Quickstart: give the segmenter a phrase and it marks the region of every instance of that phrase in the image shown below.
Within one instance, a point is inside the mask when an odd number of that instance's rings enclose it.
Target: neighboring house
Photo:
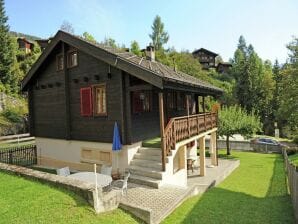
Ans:
[[[40,47],[42,51],[46,48],[50,41],[50,39],[36,39],[35,41],[37,42]]]
[[[22,91],[28,91],[29,104],[30,134],[36,137],[39,164],[45,166],[61,167],[66,166],[76,170],[91,170],[94,163],[101,164],[112,164],[114,172],[119,168],[120,172],[129,169],[132,174],[129,180],[157,187],[163,184],[172,184],[185,186],[187,182],[186,162],[188,155],[193,154],[197,161],[197,140],[199,140],[202,154],[200,163],[201,175],[205,175],[205,136],[211,133],[211,141],[212,163],[216,165],[216,128],[217,115],[203,111],[198,111],[198,104],[204,104],[206,95],[216,97],[222,95],[222,90],[186,74],[173,69],[154,60],[154,49],[150,46],[146,51],[146,57],[139,57],[129,52],[121,52],[116,49],[88,42],[78,37],[59,30],[37,61],[32,67],[22,82]],[[119,125],[123,146],[119,153],[112,152],[113,127],[115,122]],[[141,147],[142,141],[161,135],[161,149],[149,149]],[[201,95],[202,102],[198,102]]]
[[[19,48],[19,49],[24,50],[26,54],[31,52],[32,51],[34,47],[34,43],[31,41],[30,41],[23,37],[18,37],[17,40]]]
[[[227,73],[232,66],[232,64],[228,62],[219,62],[216,68],[217,72],[222,73]]]
[[[192,53],[195,58],[197,58],[200,63],[201,64],[203,69],[215,68],[216,67],[215,60],[215,58],[219,55],[215,53],[203,48],[199,48],[201,49],[196,50]]]

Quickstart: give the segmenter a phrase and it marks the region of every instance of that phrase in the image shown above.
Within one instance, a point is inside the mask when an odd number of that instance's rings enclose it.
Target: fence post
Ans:
[[[13,159],[12,152],[10,150],[9,152],[8,156],[9,154],[9,159],[8,163],[11,164],[13,164]]]

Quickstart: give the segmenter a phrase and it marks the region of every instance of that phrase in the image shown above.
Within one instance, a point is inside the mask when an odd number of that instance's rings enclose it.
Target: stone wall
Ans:
[[[230,146],[232,150],[236,150],[253,151],[258,152],[269,153],[267,152],[281,153],[281,146],[270,145],[262,144],[258,144],[250,143],[250,141],[246,140],[240,140],[242,141],[236,140],[230,140]],[[226,149],[226,141],[224,140],[218,139],[217,141],[218,149]],[[210,143],[210,139],[206,139],[206,147],[210,148],[209,147]]]
[[[96,196],[95,184],[90,183],[77,180],[66,177],[56,175],[18,166],[0,163],[0,171],[2,171],[21,176],[28,179],[37,180],[40,182],[48,184],[55,186],[62,187],[66,189],[74,192],[84,198],[90,205],[94,207],[96,213],[104,212],[115,209],[118,207],[121,197],[121,191],[111,191],[105,192],[102,188],[98,187],[98,193]],[[97,203],[93,203],[98,199]]]

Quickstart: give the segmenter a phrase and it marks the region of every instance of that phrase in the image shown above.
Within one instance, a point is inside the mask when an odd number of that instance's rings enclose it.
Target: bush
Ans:
[[[293,138],[293,142],[298,145],[298,135],[297,135]]]

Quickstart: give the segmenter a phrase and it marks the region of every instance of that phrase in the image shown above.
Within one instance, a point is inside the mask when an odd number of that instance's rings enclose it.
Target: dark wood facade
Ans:
[[[160,92],[164,94],[164,118],[165,126],[172,117],[198,113],[198,96],[217,95],[221,93],[220,89],[209,85],[197,87],[191,81],[173,81],[169,78],[165,79],[140,66],[130,63],[120,57],[116,57],[111,53],[91,45],[68,34],[64,34],[59,31],[23,81],[23,90],[28,90],[29,104],[30,133],[37,137],[53,138],[71,140],[91,141],[112,143],[114,123],[117,122],[120,129],[123,144],[129,144],[160,135],[160,108],[158,98]],[[82,116],[81,109],[81,89],[104,83],[106,90],[106,113],[102,115]],[[148,99],[146,110],[142,111],[135,107],[136,93],[143,93],[137,97],[144,97],[145,92]],[[76,50],[77,56],[77,66],[69,67],[68,53]],[[58,59],[63,59],[63,66],[57,66]],[[191,103],[191,109],[187,109],[187,96]],[[187,87],[185,82],[190,82]],[[60,36],[64,37],[62,41]]]
[[[199,48],[201,49],[195,51],[192,53],[194,57],[198,59],[198,60],[202,66],[203,69],[215,68],[215,58],[219,55],[215,53],[210,51],[203,48]]]

